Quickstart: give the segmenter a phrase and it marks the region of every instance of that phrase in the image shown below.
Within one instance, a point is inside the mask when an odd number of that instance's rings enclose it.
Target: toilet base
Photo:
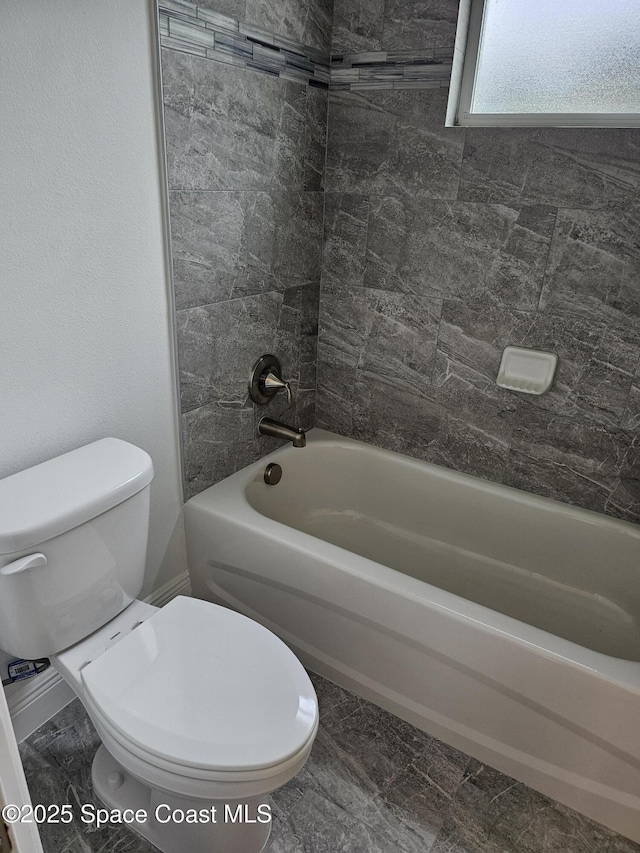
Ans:
[[[108,809],[116,809],[123,815],[125,809],[135,811],[143,810],[147,816],[146,822],[128,821],[126,825],[166,853],[231,853],[260,853],[267,844],[272,822],[261,822],[268,813],[268,804],[263,796],[240,801],[207,800],[187,798],[149,787],[134,777],[115,760],[102,744],[93,760],[92,775],[94,790]],[[197,823],[187,823],[187,816],[198,819]]]

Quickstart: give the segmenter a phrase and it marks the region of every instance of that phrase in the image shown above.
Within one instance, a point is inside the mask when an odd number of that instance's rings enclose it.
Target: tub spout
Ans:
[[[298,448],[306,446],[306,437],[305,432],[301,429],[292,427],[268,417],[264,417],[259,421],[258,430],[261,435],[271,436],[293,442],[293,446]]]

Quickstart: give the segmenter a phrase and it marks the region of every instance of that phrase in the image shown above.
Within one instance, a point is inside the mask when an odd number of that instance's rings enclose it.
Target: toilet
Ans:
[[[266,845],[270,829],[269,793],[287,783],[305,764],[318,728],[318,705],[313,686],[298,659],[280,639],[253,620],[216,604],[181,596],[159,609],[136,599],[142,587],[147,541],[152,460],[146,452],[124,441],[107,437],[0,481],[0,647],[26,660],[47,657],[81,700],[102,741],[91,768],[95,791],[105,807],[127,817],[141,813],[128,825],[167,853],[257,853]]]

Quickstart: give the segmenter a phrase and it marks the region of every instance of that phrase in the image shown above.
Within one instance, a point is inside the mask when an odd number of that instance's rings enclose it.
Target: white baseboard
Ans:
[[[17,742],[21,742],[57,713],[75,698],[75,694],[56,671],[50,668],[45,672],[25,682],[19,695],[8,696],[7,700]],[[191,587],[189,575],[186,571],[165,584],[144,600],[150,604],[161,607],[178,595],[191,595]]]
[[[162,607],[175,597],[179,595],[191,596],[191,582],[187,570],[169,581],[145,599],[146,602],[158,607]]]
[[[22,741],[75,698],[75,694],[55,670],[50,668],[41,675],[35,677],[24,684],[25,689],[16,696],[8,697],[8,703],[15,735],[18,742]]]

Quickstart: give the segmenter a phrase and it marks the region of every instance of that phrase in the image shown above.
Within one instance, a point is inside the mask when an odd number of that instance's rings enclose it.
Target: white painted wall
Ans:
[[[149,555],[143,596],[186,569],[180,477],[178,425],[163,207],[150,0],[0,0],[0,477],[109,434],[145,447],[154,460]]]

